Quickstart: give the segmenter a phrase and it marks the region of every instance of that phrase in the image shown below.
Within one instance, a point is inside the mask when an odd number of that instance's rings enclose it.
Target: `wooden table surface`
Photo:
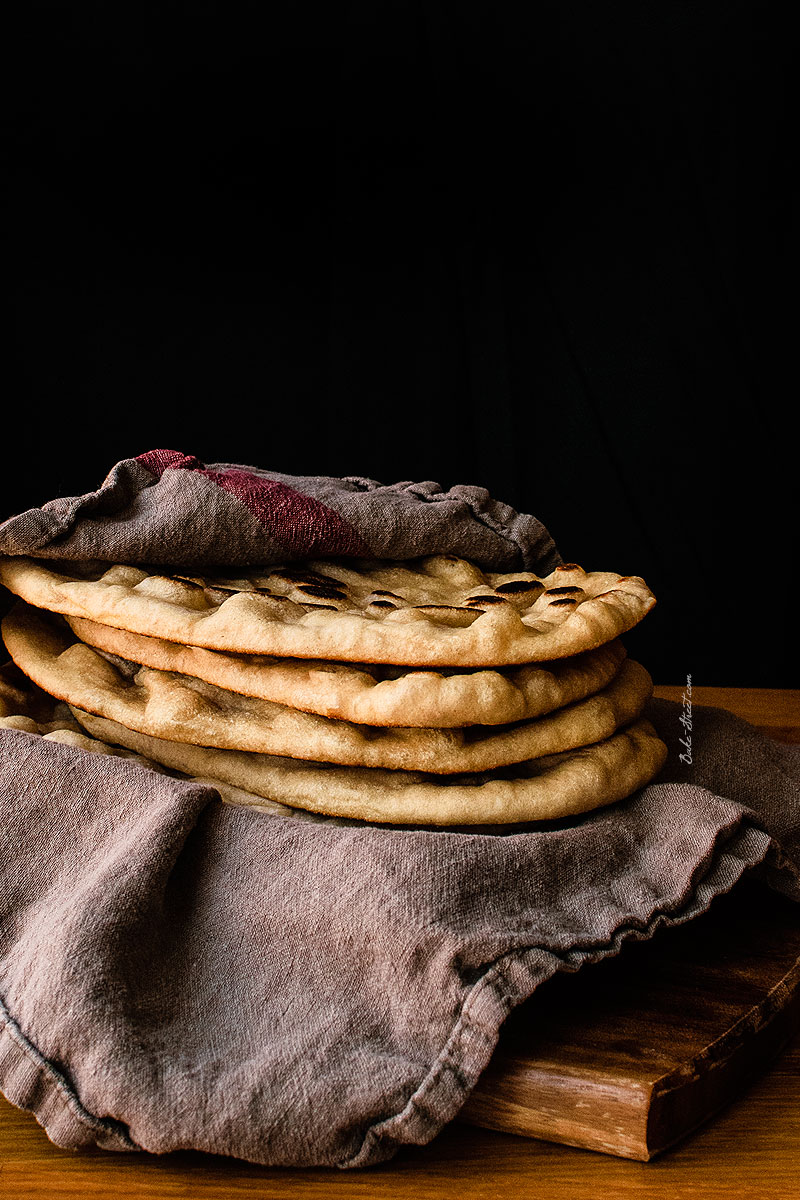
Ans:
[[[764,1076],[700,1131],[647,1164],[457,1124],[450,1125],[429,1146],[404,1149],[389,1163],[362,1171],[269,1169],[193,1152],[157,1156],[93,1151],[71,1152],[54,1147],[33,1117],[0,1100],[0,1199],[7,1200],[53,1197],[165,1197],[345,1197],[396,1198],[456,1197],[460,1200],[513,1200],[532,1195],[538,1200],[598,1200],[602,1197],[643,1197],[670,1200],[800,1200],[800,1045],[797,1038]],[[732,710],[782,741],[800,742],[800,690],[693,688],[692,704],[712,703]],[[657,688],[657,695],[681,700],[682,686]]]

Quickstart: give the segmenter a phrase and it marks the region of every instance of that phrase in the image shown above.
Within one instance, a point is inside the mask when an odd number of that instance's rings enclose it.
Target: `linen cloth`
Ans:
[[[15,729],[0,729],[0,806],[5,848],[0,867],[0,1087],[12,1102],[33,1111],[57,1145],[157,1152],[192,1147],[271,1165],[365,1166],[389,1158],[402,1144],[427,1142],[456,1115],[492,1054],[504,1016],[557,971],[572,971],[617,952],[624,942],[693,918],[748,872],[800,900],[800,755],[721,710],[694,708],[691,763],[685,762],[680,706],[652,700],[648,713],[671,751],[659,779],[626,800],[577,819],[494,832],[433,831],[307,821],[224,805],[213,787],[160,774],[129,760],[94,754]],[[98,493],[46,505],[0,525],[0,552],[194,565],[346,553],[403,556],[435,552],[464,554],[490,566],[550,570],[559,556],[544,526],[473,489],[293,478],[237,467],[207,467],[186,456],[159,450],[116,465]]]
[[[484,488],[458,485],[446,491],[434,482],[407,482],[386,486],[366,478],[298,477],[221,463],[208,468],[192,456],[169,450],[154,450],[116,464],[98,490],[82,497],[60,498],[7,520],[0,528],[0,554],[191,566],[272,564],[308,557],[352,556],[405,559],[430,554],[451,553],[497,571],[532,570],[545,574],[562,562],[549,533],[535,517],[520,513],[492,498]]]

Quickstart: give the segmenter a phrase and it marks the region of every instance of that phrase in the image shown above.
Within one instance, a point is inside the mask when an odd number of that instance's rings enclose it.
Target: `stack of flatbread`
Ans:
[[[22,598],[3,622],[4,641],[16,665],[43,691],[69,705],[75,722],[92,737],[190,776],[204,778],[304,811],[390,824],[448,826],[503,825],[564,818],[622,799],[649,781],[663,765],[667,749],[641,714],[653,686],[646,669],[627,658],[618,637],[634,626],[656,602],[643,580],[564,564],[543,579],[529,572],[490,574],[461,558],[438,556],[405,562],[313,561],[222,577],[102,563],[58,565],[23,557],[0,561],[0,582]]]

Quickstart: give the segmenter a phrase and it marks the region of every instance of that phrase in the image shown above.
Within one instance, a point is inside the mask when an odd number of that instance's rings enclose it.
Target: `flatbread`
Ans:
[[[188,774],[109,740],[102,740],[98,735],[102,723],[105,737],[109,739],[118,731],[122,737],[127,735],[110,722],[72,711],[64,703],[51,701],[47,714],[36,720],[27,715],[0,715],[0,727],[39,735],[50,741],[61,743],[86,752],[104,754],[126,758],[133,764],[161,773],[167,773],[214,787],[223,803],[244,807],[275,817],[333,824],[348,824],[360,822],[356,817],[335,816],[287,805],[213,777]],[[528,819],[514,821],[510,818],[495,825],[473,821],[462,825],[412,821],[407,819],[393,823],[407,829],[426,829],[437,828],[458,831],[488,832],[506,830],[513,832],[528,827]],[[647,722],[641,721],[624,731],[638,747],[634,752],[642,781],[635,786],[644,786],[647,758],[652,762],[654,774],[659,768],[659,748],[652,743]],[[603,750],[603,761],[593,755],[591,762],[583,761],[582,770],[589,785],[592,766],[599,773],[614,766],[611,755],[612,747]],[[19,690],[15,687],[4,688],[7,666],[0,669],[0,713],[4,696],[14,710],[18,706]],[[543,772],[538,778],[539,812],[543,812],[543,782],[545,777]],[[95,721],[95,732],[91,736],[77,720],[79,715],[84,723]],[[531,806],[518,794],[516,798],[519,811],[528,812]],[[569,756],[551,756],[547,763],[553,767]],[[625,752],[625,743],[621,743],[612,750],[622,759]],[[577,763],[572,763],[569,779],[577,774]],[[479,789],[471,794],[485,800],[485,793]],[[384,814],[375,824],[387,824]],[[430,815],[430,795],[425,811]],[[157,744],[154,738],[150,740],[151,749]],[[306,767],[317,767],[319,764],[301,764]],[[545,760],[539,760],[540,767],[545,767]],[[551,784],[559,781],[551,775]],[[562,787],[567,777],[561,776]],[[25,708],[27,703],[23,700],[20,707]],[[393,804],[397,806],[397,797],[393,797]],[[136,736],[127,731],[128,737]]]
[[[484,771],[600,741],[638,716],[652,693],[651,677],[641,665],[628,659],[608,686],[594,696],[538,719],[512,725],[463,729],[378,728],[331,719],[240,695],[190,677],[132,665],[130,671],[77,640],[67,626],[26,605],[18,604],[2,623],[4,641],[16,665],[44,691],[81,709],[109,718],[143,734],[178,742],[365,767],[423,771],[438,774]]]
[[[503,724],[534,718],[583,699],[605,687],[619,670],[626,653],[619,639],[575,657],[544,664],[528,664],[506,670],[434,670],[238,654],[229,654],[132,633],[77,617],[65,618],[80,641],[131,662],[198,678],[230,691],[330,717],[373,726],[436,727],[440,728]]]
[[[324,560],[248,573],[236,578],[167,574],[132,566],[97,564],[61,564],[60,570],[35,559],[19,557],[0,559],[0,582],[37,607],[176,642],[229,652],[413,666],[506,666],[568,657],[604,644],[633,627],[656,602],[642,578],[586,571],[574,564],[563,565],[544,578],[529,572],[486,573],[467,561],[450,556],[435,556],[401,563]]]
[[[0,728],[35,734],[50,742],[61,744],[90,753],[124,758],[130,762],[160,774],[177,775],[192,782],[203,783],[216,789],[223,803],[251,808],[269,815],[332,824],[348,823],[339,819],[288,807],[219,781],[183,775],[135,752],[88,735],[77,721],[66,703],[52,701],[46,714],[39,712],[37,720],[24,711],[30,707],[30,698],[17,688],[6,678],[8,669],[5,663],[0,669]]]
[[[260,754],[205,748],[138,734],[115,722],[73,709],[74,716],[92,736],[127,748],[182,773],[217,780],[295,808],[377,823],[447,826],[492,825],[561,819],[581,814],[625,798],[654,778],[666,760],[668,750],[647,720],[639,720],[605,740],[563,754],[544,757],[495,772],[440,777],[424,773],[349,767]]]

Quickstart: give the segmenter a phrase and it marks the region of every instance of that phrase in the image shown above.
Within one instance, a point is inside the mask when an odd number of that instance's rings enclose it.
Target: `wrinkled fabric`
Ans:
[[[691,764],[686,761],[681,705],[652,700],[647,711],[670,750],[659,779],[630,798],[577,819],[486,833],[311,822],[222,804],[213,787],[155,772],[130,760],[89,753],[21,730],[0,729],[0,801],[5,848],[0,871],[0,1086],[13,1103],[33,1110],[57,1145],[157,1152],[194,1148],[273,1165],[365,1166],[389,1158],[402,1144],[427,1142],[456,1115],[493,1053],[503,1018],[550,976],[614,954],[626,940],[649,938],[658,928],[691,920],[747,873],[800,900],[800,750],[771,743],[750,726],[721,710],[694,708]],[[120,507],[108,494],[46,506],[3,526],[0,548],[33,554],[33,529],[51,558],[101,548],[105,521],[116,552],[136,546],[179,548],[183,522],[200,519],[207,552],[229,538],[251,545],[253,502],[241,499],[247,480],[208,492],[203,467],[176,466],[165,510],[156,505],[153,481]],[[424,552],[453,552],[445,520]],[[348,509],[357,537],[377,546],[366,515],[361,526]],[[132,479],[141,467],[128,460],[108,477]],[[375,484],[359,494],[379,511]],[[535,520],[512,514],[509,530]]]
[[[154,450],[116,464],[99,489],[82,497],[60,498],[10,518],[0,525],[0,554],[81,560],[193,566],[274,564],[309,557],[365,557],[404,559],[444,552],[467,558],[486,568],[500,571],[529,570],[546,575],[562,561],[548,532],[534,516],[518,513],[477,486],[458,485],[446,491],[434,482],[383,484],[363,478],[298,477],[227,464],[207,467],[192,456],[169,450]]]

